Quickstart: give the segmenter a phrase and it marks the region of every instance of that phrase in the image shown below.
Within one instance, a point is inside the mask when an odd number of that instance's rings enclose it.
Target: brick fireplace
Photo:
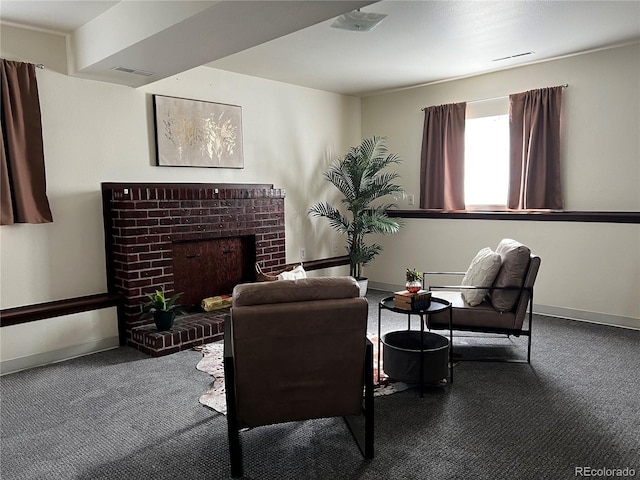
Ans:
[[[120,293],[125,298],[119,321],[121,341],[153,355],[164,355],[222,338],[222,312],[199,313],[179,319],[171,332],[157,332],[152,320],[141,320],[142,306],[147,300],[145,294],[161,288],[168,294],[183,290],[188,304],[197,305],[203,297],[229,293],[235,283],[255,280],[254,263],[258,262],[267,271],[285,267],[284,191],[267,184],[154,184],[102,183],[106,255],[109,293]]]

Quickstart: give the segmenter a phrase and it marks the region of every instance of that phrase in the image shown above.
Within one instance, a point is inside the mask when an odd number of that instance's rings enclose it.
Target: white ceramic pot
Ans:
[[[356,279],[359,285],[360,289],[360,297],[365,297],[367,292],[368,286],[368,278],[358,278],[360,279]]]

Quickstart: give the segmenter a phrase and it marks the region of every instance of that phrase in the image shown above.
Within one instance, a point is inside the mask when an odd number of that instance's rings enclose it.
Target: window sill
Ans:
[[[546,221],[579,222],[622,223],[640,224],[640,212],[628,211],[532,211],[448,211],[417,209],[410,210],[391,210],[387,212],[389,217],[398,218],[454,219],[494,220]]]

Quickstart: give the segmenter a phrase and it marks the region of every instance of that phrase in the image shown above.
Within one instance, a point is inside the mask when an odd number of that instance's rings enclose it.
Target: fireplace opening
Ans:
[[[201,311],[201,302],[204,298],[220,295],[230,295],[236,284],[255,281],[256,244],[255,235],[245,235],[247,236],[228,237],[189,241],[176,241],[172,245],[174,292],[184,292],[180,302],[188,312]]]

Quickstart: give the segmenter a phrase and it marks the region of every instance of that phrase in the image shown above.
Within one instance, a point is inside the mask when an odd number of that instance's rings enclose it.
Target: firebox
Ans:
[[[228,237],[200,240],[175,242],[172,246],[174,289],[179,292],[184,292],[180,302],[187,307],[189,311],[198,311],[203,298],[219,295],[230,295],[235,285],[245,282],[255,280],[255,263],[256,259],[255,244],[255,235],[245,235],[247,236]]]

